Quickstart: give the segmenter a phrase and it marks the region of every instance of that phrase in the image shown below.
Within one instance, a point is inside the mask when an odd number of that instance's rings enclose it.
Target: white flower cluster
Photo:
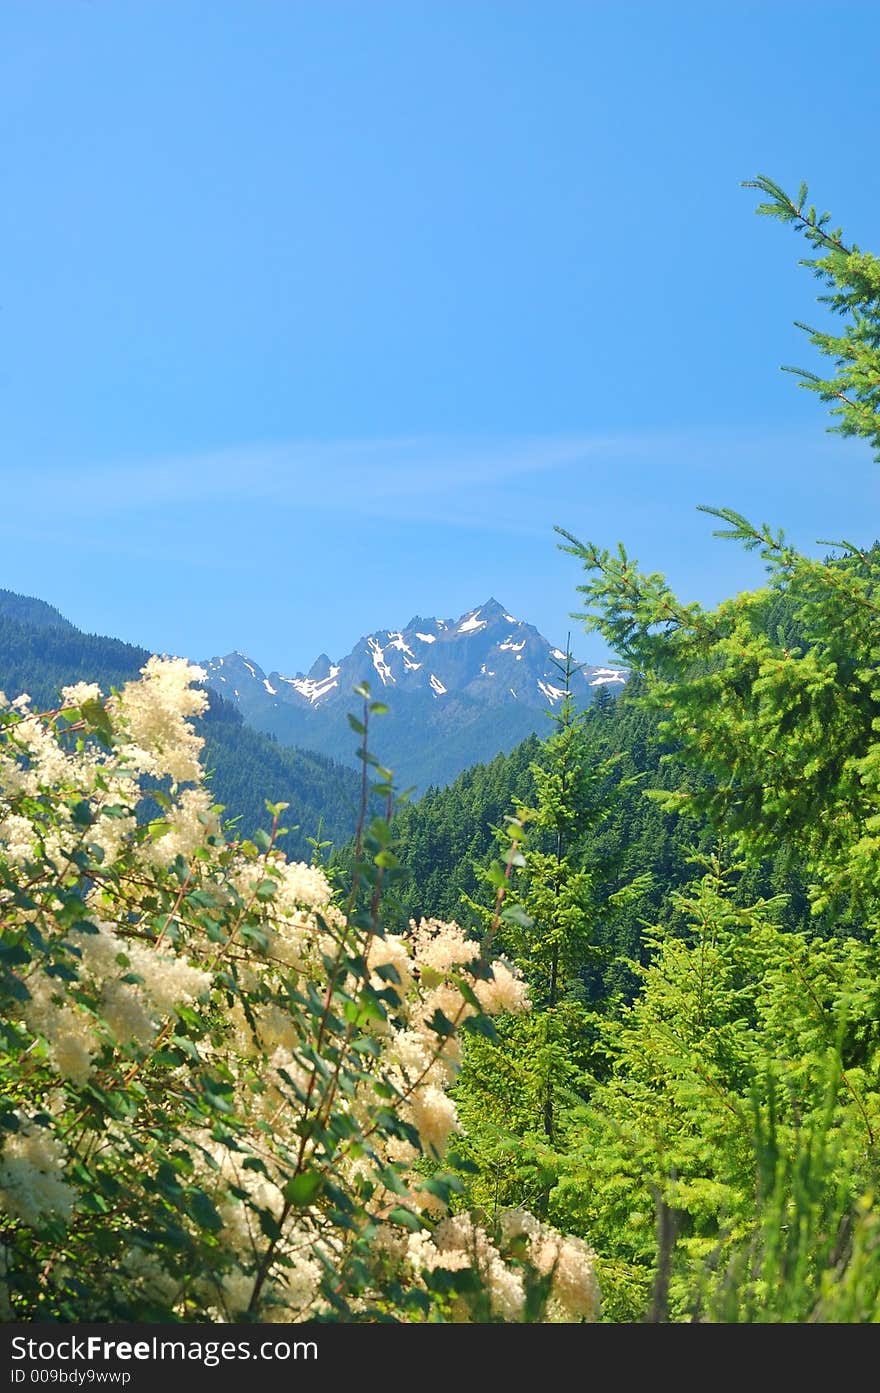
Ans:
[[[138,771],[159,777],[168,776],[177,783],[200,781],[202,774],[199,757],[204,742],[188,725],[187,717],[202,714],[209,704],[206,691],[192,688],[192,684],[205,678],[204,670],[181,659],[167,659],[153,656],[142,670],[142,680],[125,683],[120,694],[107,704],[113,714],[120,718],[130,738],[127,757]]]
[[[595,1269],[596,1253],[581,1239],[565,1237],[524,1210],[512,1210],[500,1215],[498,1241],[493,1243],[486,1231],[465,1213],[445,1218],[430,1232],[424,1229],[408,1238],[406,1258],[413,1271],[420,1274],[441,1269],[449,1271],[474,1270],[488,1298],[491,1318],[514,1322],[522,1318],[526,1299],[525,1275],[529,1269],[550,1282],[546,1318],[553,1321],[597,1320],[600,1310],[600,1293]],[[456,1304],[456,1319],[469,1319],[469,1305],[460,1298]]]
[[[75,997],[65,982],[34,969],[23,979],[29,995],[22,1009],[29,1028],[45,1041],[49,1063],[62,1076],[81,1088],[88,1080],[102,1046],[104,1025],[117,1044],[149,1044],[158,1029],[158,1020],[210,991],[211,974],[190,965],[184,957],[117,935],[110,926],[99,922],[91,932],[72,935],[70,941],[82,965],[76,982],[79,994],[83,986],[92,985],[99,1002],[93,1011]]]
[[[39,1087],[39,1123],[22,1114],[0,1143],[0,1208],[23,1235],[72,1216],[93,1159],[137,1186],[142,1157],[166,1154],[182,1164],[214,1216],[223,1258],[186,1294],[212,1319],[307,1319],[321,1309],[323,1278],[367,1225],[378,1225],[377,1255],[396,1246],[413,1284],[432,1266],[475,1267],[500,1318],[519,1320],[525,1303],[522,1270],[466,1214],[449,1217],[419,1162],[440,1160],[459,1122],[449,1090],[461,1060],[458,1027],[477,1012],[527,1011],[528,987],[509,962],[485,962],[479,941],[455,924],[429,918],[394,936],[349,925],[322,870],[224,838],[198,763],[202,742],[188,720],[206,708],[200,670],[183,661],[151,658],[138,680],[105,701],[93,683],[64,688],[62,719],[13,702],[0,726],[0,906],[4,941],[13,944],[12,990],[0,1005],[21,1046],[1,1064],[18,1098]],[[552,1276],[555,1318],[592,1318],[597,1303],[590,1250],[526,1218],[522,1230],[535,1270]],[[182,1290],[177,1272],[130,1241],[122,1211],[118,1263],[128,1285],[177,1312]],[[357,1222],[338,1226],[298,1183],[312,1175],[358,1197]],[[228,1089],[224,1141],[193,1112],[208,1074]],[[125,1125],[81,1105],[81,1089],[126,1093]],[[169,778],[174,786],[169,808],[157,819],[141,779]],[[385,1220],[402,1203],[427,1226],[408,1241]],[[77,1257],[97,1282],[110,1279],[86,1248]],[[96,703],[101,706],[101,742],[89,740]],[[86,735],[74,746],[65,719]]]
[[[63,1179],[66,1157],[64,1147],[50,1129],[26,1118],[19,1109],[15,1114],[18,1130],[7,1135],[0,1157],[0,1211],[31,1225],[38,1218],[48,1214],[69,1219],[75,1200],[75,1191]]]

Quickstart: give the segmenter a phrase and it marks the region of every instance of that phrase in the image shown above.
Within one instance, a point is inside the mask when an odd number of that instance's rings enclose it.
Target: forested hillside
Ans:
[[[224,818],[235,820],[237,834],[249,836],[267,825],[266,801],[289,803],[283,824],[290,829],[285,843],[292,857],[310,857],[308,838],[320,836],[338,843],[351,837],[357,816],[359,789],[357,775],[320,754],[288,748],[247,726],[236,708],[211,691],[208,706],[200,721],[211,792],[225,808]],[[27,691],[37,706],[48,708],[56,704],[61,687],[79,680],[97,682],[105,692],[136,677],[149,656],[148,651],[113,638],[82,633],[45,602],[0,590],[0,688],[10,700]]]
[[[674,926],[683,922],[671,894],[694,878],[693,855],[714,845],[715,833],[704,816],[682,817],[659,806],[649,791],[683,792],[706,782],[707,775],[685,769],[674,756],[676,747],[662,736],[659,717],[643,705],[643,683],[635,681],[619,696],[602,695],[578,720],[578,760],[593,770],[607,765],[595,794],[602,811],[580,854],[596,876],[597,894],[607,899],[638,879],[639,891],[597,930],[600,957],[584,967],[584,983],[591,995],[606,996],[612,986],[631,993],[634,981],[627,964],[646,959],[644,926],[661,922]],[[472,901],[489,903],[494,893],[487,873],[492,860],[500,855],[506,817],[535,798],[534,767],[542,761],[542,741],[535,735],[507,755],[468,770],[445,789],[433,789],[416,802],[400,808],[395,819],[396,850],[406,874],[396,893],[402,919],[436,913],[471,925],[477,921]],[[750,896],[784,893],[788,896],[783,919],[792,928],[807,921],[808,909],[804,871],[784,843],[774,854],[739,877],[736,894],[746,903]],[[766,619],[768,633],[792,622],[778,602]],[[549,719],[547,738],[554,732]]]

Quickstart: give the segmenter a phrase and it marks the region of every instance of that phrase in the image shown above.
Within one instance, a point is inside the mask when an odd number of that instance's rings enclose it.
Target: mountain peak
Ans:
[[[490,626],[495,626],[502,622],[518,625],[521,621],[512,616],[497,599],[491,596],[488,601],[477,608],[467,612],[461,616],[454,627],[456,634],[476,633]]]
[[[53,606],[37,598],[2,589],[0,593],[0,616],[10,619],[18,623],[27,624],[38,630],[57,629],[75,633],[75,626],[68,620]]]
[[[328,655],[322,652],[312,666],[307,675],[308,678],[314,680],[326,675],[332,664]]]
[[[513,616],[493,594],[483,604],[453,619],[415,617],[401,629],[382,628],[361,638],[349,654],[332,661],[322,652],[306,675],[265,677],[260,668],[237,656],[233,672],[219,660],[210,667],[209,678],[226,695],[230,688],[245,717],[283,741],[345,756],[349,713],[355,688],[366,682],[390,703],[395,717],[394,739],[401,742],[404,762],[410,759],[410,742],[426,752],[414,758],[416,766],[436,768],[435,745],[443,743],[447,731],[456,731],[475,758],[491,757],[507,739],[546,729],[545,712],[564,700],[567,686],[559,671],[565,655],[527,621]],[[629,675],[624,669],[583,665],[571,675],[571,694],[579,707],[589,706],[601,689],[620,690]]]

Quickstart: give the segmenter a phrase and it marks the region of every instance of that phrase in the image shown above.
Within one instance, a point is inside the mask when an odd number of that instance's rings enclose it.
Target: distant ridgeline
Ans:
[[[370,742],[376,755],[393,769],[398,788],[443,786],[463,770],[511,750],[533,732],[544,738],[553,729],[547,715],[564,695],[560,665],[566,657],[533,626],[512,616],[497,600],[493,599],[455,620],[415,617],[399,631],[380,630],[361,639],[347,656],[334,663],[323,653],[307,673],[288,678],[274,670],[267,675],[253,660],[237,652],[203,661],[209,685],[236,704],[251,724],[290,744],[317,750],[344,762],[353,762],[355,746],[348,721],[354,687],[363,681],[391,708],[376,724]],[[573,673],[571,689],[578,707],[587,707],[600,691],[620,692],[629,674],[625,668],[584,665]]]
[[[205,741],[205,765],[210,773],[210,786],[217,801],[225,806],[225,818],[239,818],[238,834],[251,836],[258,828],[267,826],[266,800],[290,803],[283,822],[291,831],[282,844],[289,857],[309,859],[312,851],[305,839],[321,829],[321,838],[343,843],[352,835],[357,815],[359,791],[357,775],[323,755],[281,746],[272,737],[248,727],[237,708],[209,689],[210,706],[198,724]],[[55,705],[62,686],[78,681],[96,681],[105,692],[135,677],[150,655],[148,651],[116,639],[83,633],[46,602],[0,589],[0,687],[10,699],[26,691],[40,707]]]

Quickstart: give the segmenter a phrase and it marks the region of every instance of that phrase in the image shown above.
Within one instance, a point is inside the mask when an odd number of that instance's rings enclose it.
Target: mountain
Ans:
[[[564,651],[553,646],[534,626],[515,617],[494,598],[454,620],[414,617],[400,630],[380,630],[361,638],[348,655],[335,662],[322,652],[308,672],[286,677],[277,671],[267,673],[251,659],[237,652],[203,661],[209,685],[236,704],[248,722],[284,742],[322,752],[344,762],[354,761],[356,744],[347,716],[359,706],[352,689],[364,682],[390,706],[389,715],[376,724],[369,744],[381,760],[392,766],[399,787],[445,785],[463,769],[511,749],[533,732],[543,735],[549,730],[546,715],[564,697]],[[586,665],[573,672],[571,690],[579,707],[590,704],[599,690],[620,690],[629,676],[624,668]]]
[[[39,630],[54,629],[76,632],[75,627],[54,607],[42,600],[34,597],[24,596],[8,590],[0,589],[0,615]]]
[[[269,822],[264,801],[286,801],[290,806],[283,821],[291,830],[282,844],[290,857],[308,859],[312,853],[307,838],[321,831],[321,837],[343,844],[354,832],[359,800],[358,775],[319,753],[286,748],[270,736],[248,727],[237,707],[209,688],[210,706],[198,723],[205,740],[205,763],[214,797],[226,808],[225,817],[238,819],[238,833],[249,836]],[[44,601],[0,589],[0,688],[10,699],[26,690],[39,706],[52,706],[63,685],[79,680],[97,681],[105,692],[137,676],[150,652],[117,639],[83,633]]]

